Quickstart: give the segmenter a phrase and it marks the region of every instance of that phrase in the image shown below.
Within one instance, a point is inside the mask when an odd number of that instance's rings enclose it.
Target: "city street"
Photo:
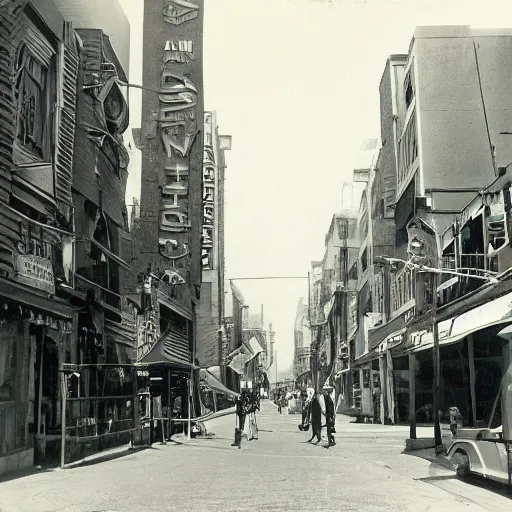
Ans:
[[[233,415],[218,418],[207,425],[214,437],[188,441],[184,439],[164,446],[155,444],[153,448],[110,461],[80,468],[40,473],[0,483],[0,512],[44,512],[51,511],[82,512],[187,510],[192,511],[334,511],[350,510],[367,511],[458,511],[511,510],[511,501],[488,490],[455,480],[452,472],[418,457],[402,454],[407,428],[349,423],[348,418],[337,416],[337,445],[331,449],[306,443],[309,434],[297,430],[299,415],[278,414],[273,403],[263,401],[259,421],[259,441],[244,441],[241,450],[230,447],[235,421]]]

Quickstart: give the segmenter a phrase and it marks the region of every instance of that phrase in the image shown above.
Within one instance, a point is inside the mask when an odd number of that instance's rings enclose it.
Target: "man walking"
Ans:
[[[307,431],[309,428],[310,409],[311,401],[305,388],[304,387],[301,393],[302,411],[302,421],[300,427],[299,425],[299,430],[303,431]]]
[[[308,442],[310,442],[316,437],[317,439],[316,444],[321,441],[322,419],[322,410],[319,398],[320,394],[316,392],[311,401],[311,419],[312,435]]]
[[[328,444],[327,448],[336,444],[334,436],[335,430],[335,418],[336,416],[334,403],[330,394],[333,389],[328,387],[323,389],[324,395],[326,425],[328,440]]]
[[[237,398],[236,403],[236,414],[238,426],[235,429],[235,439],[231,446],[237,446],[240,450],[241,446],[242,436],[245,424],[245,420],[247,412],[248,404],[247,389],[243,388],[240,394]]]

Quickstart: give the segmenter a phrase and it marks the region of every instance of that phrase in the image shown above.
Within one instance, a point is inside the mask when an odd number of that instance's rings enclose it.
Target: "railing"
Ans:
[[[486,270],[492,272],[498,272],[498,262],[495,255],[491,255],[478,253],[468,254],[458,254],[456,259],[455,254],[450,254],[442,256],[442,263],[441,267],[444,269],[455,270],[459,272],[467,273],[469,275],[476,275],[474,274],[482,275],[482,273],[474,270]]]
[[[67,399],[68,407],[66,415],[66,434],[75,437],[88,437],[101,435],[109,433],[122,432],[127,431],[134,428],[134,416],[133,411],[129,411],[126,405],[128,401],[132,403],[134,399],[133,395],[127,395],[123,396],[90,397],[70,398]],[[113,415],[116,419],[110,418]],[[68,426],[73,423],[75,425]]]
[[[80,275],[75,273],[75,289],[80,292],[87,293],[88,290],[93,289],[96,295],[96,299],[102,301],[106,304],[114,308],[119,309],[127,304],[122,296],[99,285],[87,279]]]
[[[310,353],[310,348],[308,347],[299,347],[301,348],[297,348],[297,357],[301,357],[308,356]]]
[[[441,290],[440,294],[441,300],[441,304],[447,304],[464,296],[476,290],[482,286],[483,282],[481,279],[472,279],[471,276],[484,276],[485,272],[494,273],[498,273],[498,260],[496,256],[490,256],[486,254],[458,254],[457,259],[453,253],[442,257],[441,265],[443,269],[455,271],[466,275],[469,277],[456,277],[446,274],[442,282],[453,280],[452,284],[448,287]]]

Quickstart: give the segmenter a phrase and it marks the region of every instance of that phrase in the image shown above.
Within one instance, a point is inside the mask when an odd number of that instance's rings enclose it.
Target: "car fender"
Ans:
[[[476,442],[472,440],[464,439],[466,440],[457,440],[453,442],[448,450],[447,456],[450,461],[456,453],[461,452],[468,456],[469,460],[469,467],[471,472],[479,473],[485,475],[486,466],[482,456],[482,454]]]

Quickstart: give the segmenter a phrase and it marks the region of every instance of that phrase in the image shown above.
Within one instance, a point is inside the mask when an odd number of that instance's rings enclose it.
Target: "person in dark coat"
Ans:
[[[333,446],[336,444],[334,436],[335,430],[335,420],[336,416],[334,403],[330,394],[331,389],[324,389],[325,412],[327,433],[328,439],[328,447]]]
[[[300,426],[299,424],[299,430],[306,431],[309,429],[310,409],[311,402],[308,397],[307,391],[304,388],[302,393],[301,391],[302,413],[302,421]]]
[[[247,389],[243,388],[236,400],[236,414],[238,422],[238,425],[235,429],[235,439],[231,446],[236,446],[241,447],[242,434],[244,429],[246,416],[249,403],[248,402],[248,398]]]
[[[321,441],[322,419],[322,414],[321,405],[319,399],[319,394],[316,392],[313,398],[312,397],[310,411],[311,419],[312,435],[308,442],[311,442],[316,436],[317,440],[316,444]]]

